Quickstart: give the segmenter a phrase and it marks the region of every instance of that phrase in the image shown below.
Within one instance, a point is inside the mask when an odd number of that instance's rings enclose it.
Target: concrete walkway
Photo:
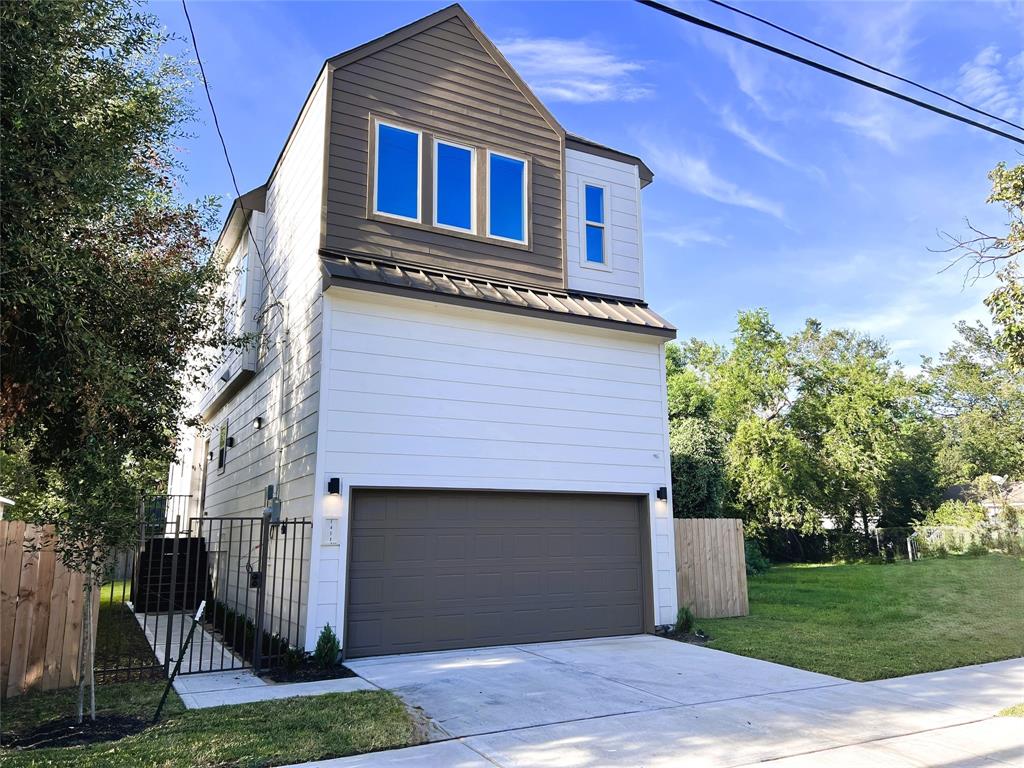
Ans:
[[[299,683],[285,683],[277,684],[263,680],[244,667],[242,659],[224,645],[203,626],[199,625],[182,660],[181,671],[172,684],[188,710],[285,698],[377,689],[374,685],[359,677]],[[170,614],[135,614],[160,664],[164,663],[167,653],[167,621],[171,622],[170,655],[172,660],[176,660],[191,625],[191,617],[183,613]],[[226,666],[237,666],[237,669],[213,672],[202,671]]]
[[[306,768],[384,768],[404,766],[459,768],[542,768],[712,766],[750,766],[770,761],[785,768],[829,766],[969,766],[1024,765],[1024,721],[992,717],[1000,708],[1024,701],[1024,659],[892,680],[860,684],[649,636],[628,637],[380,658],[349,663],[364,679],[391,690],[435,720],[438,741],[418,747],[307,764]]]

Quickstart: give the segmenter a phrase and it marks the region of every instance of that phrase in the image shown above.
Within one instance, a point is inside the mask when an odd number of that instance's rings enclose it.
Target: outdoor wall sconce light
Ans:
[[[235,444],[235,440],[234,437],[227,437],[225,441],[225,447],[228,448],[233,448]]]
[[[340,478],[336,477],[333,477],[329,479],[327,486],[327,490],[328,494],[333,495],[340,495]]]
[[[658,500],[666,501],[668,496],[667,488],[666,486],[662,486],[657,489],[656,495]]]
[[[263,417],[257,416],[253,421],[252,425],[254,430],[258,431],[262,428],[263,424]]]
[[[208,455],[208,459],[211,461],[213,460],[214,456],[214,451],[211,450]]]

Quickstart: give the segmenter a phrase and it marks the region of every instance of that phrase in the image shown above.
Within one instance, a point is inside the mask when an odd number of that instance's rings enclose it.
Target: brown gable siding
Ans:
[[[564,287],[563,178],[563,139],[561,134],[510,79],[459,17],[449,18],[406,39],[349,62],[339,61],[332,77],[324,247],[329,250],[361,254],[529,285],[559,288]],[[509,246],[367,218],[370,115],[406,124],[450,139],[526,157],[530,159],[530,223],[528,248]],[[477,164],[485,163],[484,152],[478,151]]]

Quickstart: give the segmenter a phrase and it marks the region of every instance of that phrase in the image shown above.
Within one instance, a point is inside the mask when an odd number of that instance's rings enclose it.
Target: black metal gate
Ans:
[[[257,672],[283,664],[286,654],[302,649],[305,634],[308,569],[312,523],[306,518],[273,520],[269,517],[189,517],[190,497],[166,496],[148,500],[144,506],[137,544],[133,549],[112,554],[106,570],[97,631],[97,673],[108,678],[134,678],[166,674],[179,657],[193,617],[201,602],[206,602],[203,618],[182,658],[180,674],[254,668]]]

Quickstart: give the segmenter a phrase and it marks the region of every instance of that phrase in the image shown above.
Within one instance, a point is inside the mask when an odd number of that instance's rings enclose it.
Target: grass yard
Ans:
[[[260,767],[304,762],[405,746],[418,742],[417,730],[402,703],[388,692],[376,691],[318,696],[187,711],[172,691],[160,724],[118,741],[56,749],[16,750],[0,748],[0,763],[6,768],[24,768],[30,766],[97,768],[132,766],[142,768],[192,766],[196,768]],[[74,713],[75,690],[20,696],[3,703],[3,732],[5,737]],[[97,713],[152,717],[163,688],[163,682],[113,684],[97,687]]]
[[[977,557],[957,556],[883,565],[865,564],[775,566],[766,574],[749,578],[750,617],[698,621],[698,626],[711,636],[709,647],[857,681],[881,679],[1024,656],[1024,562],[1020,557],[994,554]]]

